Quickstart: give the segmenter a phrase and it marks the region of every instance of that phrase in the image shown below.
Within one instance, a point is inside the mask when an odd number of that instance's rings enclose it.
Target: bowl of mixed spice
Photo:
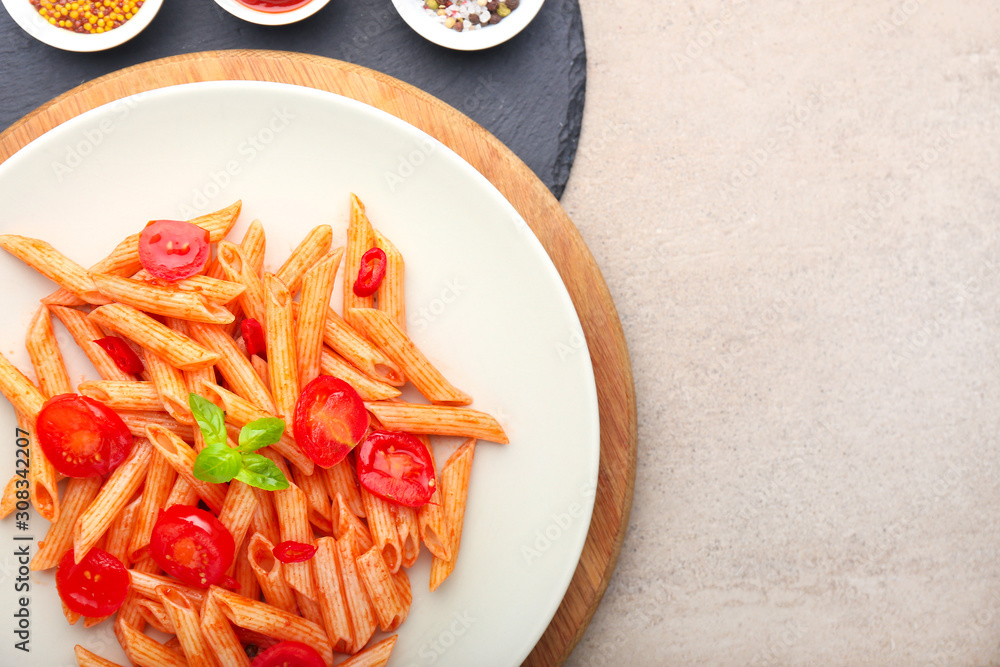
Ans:
[[[478,50],[495,46],[513,37],[528,25],[541,8],[544,0],[392,0],[394,7],[407,24],[421,36],[441,46],[458,50]]]
[[[141,32],[153,20],[164,0],[2,0],[3,5],[15,22],[30,35],[51,46],[68,51],[89,52],[105,50],[124,43]]]

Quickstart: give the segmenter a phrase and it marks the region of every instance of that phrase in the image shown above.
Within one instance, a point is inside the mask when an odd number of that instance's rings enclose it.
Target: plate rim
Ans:
[[[428,93],[376,71],[321,56],[278,51],[236,50],[201,52],[168,57],[119,70],[80,85],[37,108],[0,134],[0,163],[45,131],[91,108],[133,94],[189,81],[252,80],[284,82],[338,93],[400,117],[444,143],[495,184],[531,228],[564,278],[589,343],[598,393],[601,436],[599,477],[594,513],[581,558],[566,595],[555,616],[524,665],[562,664],[581,638],[611,579],[627,530],[634,488],[638,438],[634,380],[623,330],[609,290],[594,259],[575,226],[546,187],[506,146],[469,118]]]

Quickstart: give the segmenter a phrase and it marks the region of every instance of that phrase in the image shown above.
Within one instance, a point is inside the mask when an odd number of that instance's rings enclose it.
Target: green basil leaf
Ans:
[[[243,455],[243,466],[235,478],[249,485],[266,490],[273,491],[286,489],[290,486],[288,480],[277,466],[269,459],[260,454],[250,453]]]
[[[225,413],[215,405],[201,396],[194,393],[189,393],[189,406],[201,430],[206,445],[226,445]]]
[[[221,483],[228,482],[238,475],[242,467],[242,458],[240,453],[226,445],[213,444],[207,446],[198,454],[193,469],[194,476],[200,480],[211,483]]]
[[[282,419],[274,417],[268,417],[251,421],[244,426],[240,433],[238,451],[246,453],[277,443],[280,439],[285,429],[285,423]]]

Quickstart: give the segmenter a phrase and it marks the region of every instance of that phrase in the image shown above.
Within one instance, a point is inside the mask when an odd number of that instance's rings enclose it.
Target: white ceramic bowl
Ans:
[[[305,5],[294,10],[286,12],[264,12],[255,10],[235,0],[214,0],[218,5],[231,14],[245,21],[261,25],[285,25],[300,21],[316,13],[328,4],[329,0],[312,0]]]
[[[452,49],[469,51],[486,49],[504,42],[521,32],[534,18],[542,7],[544,0],[522,0],[518,8],[497,24],[484,27],[480,29],[460,32],[447,28],[431,17],[427,15],[420,0],[392,0],[394,7],[406,23],[416,32],[433,43]]]
[[[122,26],[100,34],[87,34],[77,33],[48,23],[28,0],[2,0],[3,5],[12,18],[22,29],[35,38],[53,47],[69,51],[84,52],[93,52],[105,50],[119,45],[133,38],[149,25],[161,7],[163,0],[146,0],[133,18],[125,22]]]

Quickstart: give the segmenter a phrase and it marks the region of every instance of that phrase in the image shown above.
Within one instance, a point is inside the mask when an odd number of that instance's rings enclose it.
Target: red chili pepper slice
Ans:
[[[289,540],[280,543],[273,548],[272,552],[275,558],[283,563],[288,563],[303,562],[311,559],[318,549],[315,545]]]
[[[245,346],[249,355],[263,355],[265,351],[265,339],[262,327],[259,321],[253,318],[245,318],[241,323],[241,331]]]
[[[387,259],[383,250],[377,247],[372,247],[362,257],[358,277],[353,286],[354,293],[360,297],[366,297],[371,295],[377,290],[385,275],[387,266]]]
[[[144,366],[142,362],[133,350],[123,339],[115,336],[114,335],[92,341],[100,346],[111,358],[119,369],[126,373],[135,374],[139,374],[143,372]]]

